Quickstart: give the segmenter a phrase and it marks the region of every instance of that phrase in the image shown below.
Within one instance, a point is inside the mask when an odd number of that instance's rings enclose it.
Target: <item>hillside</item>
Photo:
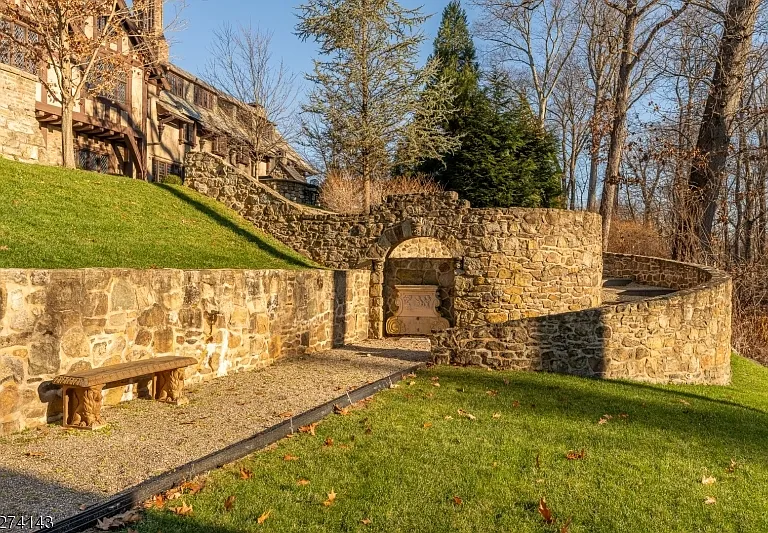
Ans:
[[[313,267],[311,262],[253,227],[249,222],[220,204],[184,187],[151,184],[122,177],[36,165],[21,164],[0,159],[0,268],[70,268],[93,267],[158,268],[214,268],[291,269]]]

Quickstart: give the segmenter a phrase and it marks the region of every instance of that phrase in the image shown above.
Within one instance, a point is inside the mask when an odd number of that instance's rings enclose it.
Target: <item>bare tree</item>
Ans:
[[[633,73],[643,59],[660,31],[675,20],[688,6],[686,1],[675,8],[660,0],[648,0],[642,3],[638,0],[625,0],[620,4],[606,0],[606,4],[618,13],[622,21],[620,57],[612,97],[612,109],[613,115],[602,195],[600,213],[603,218],[603,242],[607,243],[616,202],[624,144],[627,136],[627,115],[632,102],[632,81]]]
[[[131,69],[138,64],[147,67],[162,60],[156,52],[164,39],[162,30],[146,23],[156,6],[155,0],[134,0],[130,6],[123,0],[20,0],[0,3],[0,38],[25,55],[26,60],[37,67],[40,81],[50,96],[62,107],[62,164],[69,168],[75,168],[73,121],[74,109],[82,94],[86,93],[96,96],[109,92],[129,75]],[[122,39],[129,39],[132,44],[126,52],[120,46],[111,46]],[[14,31],[19,27],[29,28],[26,32]]]
[[[233,135],[234,142],[241,141],[239,149],[249,151],[257,162],[262,162],[270,155],[277,151],[286,149],[289,142],[295,137],[297,129],[296,98],[300,89],[297,78],[282,61],[274,59],[272,51],[272,33],[247,25],[234,26],[230,24],[224,24],[214,31],[210,54],[203,76],[209,83],[221,89],[235,99],[250,106],[250,112],[244,113],[242,108],[222,115]]]
[[[491,53],[502,61],[522,65],[529,75],[539,122],[544,126],[550,99],[576,46],[583,22],[576,5],[567,0],[542,0],[525,4],[524,9],[517,0],[475,0],[475,4],[481,8],[481,18],[477,25],[478,34],[491,44]]]
[[[694,222],[694,228],[681,227],[678,232],[674,251],[677,258],[691,258],[695,256],[698,246],[707,257],[712,253],[712,233],[717,207],[717,200],[721,192],[735,116],[739,107],[744,87],[744,78],[760,1],[756,0],[729,0],[726,12],[722,14],[724,22],[723,31],[710,89],[704,109],[696,145],[697,157],[692,166],[688,177],[689,197],[688,210],[692,216],[682,220]],[[690,239],[690,235],[695,235],[695,242]]]

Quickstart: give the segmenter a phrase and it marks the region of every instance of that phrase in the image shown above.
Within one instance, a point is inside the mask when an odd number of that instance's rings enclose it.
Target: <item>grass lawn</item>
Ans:
[[[244,531],[301,532],[373,531],[388,532],[456,531],[561,532],[768,532],[768,369],[734,356],[734,379],[732,387],[654,386],[624,382],[597,381],[550,374],[490,372],[479,369],[437,367],[419,372],[418,376],[376,396],[366,407],[328,418],[316,428],[316,436],[302,434],[209,475],[202,492],[166,502],[164,508],[148,510],[145,519],[133,527],[142,533],[173,532],[231,533]],[[543,496],[558,522],[547,526],[537,510]],[[185,504],[193,509],[190,515],[180,516],[167,509]],[[568,460],[568,451],[585,451],[585,459]],[[240,468],[252,471],[252,479],[240,480]],[[224,507],[230,495],[235,497],[229,512]],[[334,501],[324,506],[330,492],[337,493]],[[268,518],[259,526],[257,518],[270,511]],[[460,409],[476,417],[474,421],[459,413]],[[598,423],[604,415],[613,415],[605,424]],[[717,480],[711,484],[702,483],[704,476]],[[570,529],[561,529],[570,517]]]
[[[311,262],[254,228],[252,224],[224,206],[185,187],[157,185],[121,177],[11,162],[0,158],[0,268],[69,268],[92,267],[156,268],[303,268],[312,266]]]

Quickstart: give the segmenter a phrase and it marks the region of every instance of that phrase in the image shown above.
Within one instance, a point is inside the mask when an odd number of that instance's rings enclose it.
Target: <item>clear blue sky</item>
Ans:
[[[182,16],[186,23],[186,30],[169,36],[172,42],[171,59],[181,67],[195,74],[201,74],[207,58],[212,31],[224,22],[250,24],[273,32],[273,55],[284,60],[287,66],[300,77],[312,69],[312,60],[317,50],[312,42],[303,43],[294,34],[294,28],[297,21],[296,14],[302,0],[188,0],[188,5],[184,10]],[[401,4],[406,7],[414,7],[423,6],[423,12],[435,15],[424,25],[424,32],[427,38],[424,45],[423,55],[425,60],[431,50],[432,42],[439,24],[442,11],[449,0],[401,0]],[[469,2],[465,1],[461,3],[469,10]]]

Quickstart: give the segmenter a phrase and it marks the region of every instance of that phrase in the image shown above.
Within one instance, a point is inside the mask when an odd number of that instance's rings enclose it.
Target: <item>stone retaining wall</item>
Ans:
[[[485,365],[497,368],[550,371],[591,377],[620,378],[659,383],[691,383],[726,384],[730,382],[731,298],[731,277],[716,269],[655,258],[609,254],[605,254],[604,264],[606,277],[628,277],[636,281],[681,290],[671,294],[631,303],[612,304],[589,310],[507,322],[500,325],[454,329],[433,336],[433,355],[436,361],[443,363]]]
[[[600,216],[590,213],[548,209],[473,209],[454,193],[394,196],[372,210],[370,215],[341,215],[301,206],[285,199],[264,185],[235,169],[218,157],[204,153],[191,153],[186,160],[186,185],[229,206],[257,226],[299,252],[330,268],[368,268],[372,271],[370,336],[377,338],[383,335],[384,312],[383,289],[385,260],[393,249],[412,238],[431,237],[443,244],[454,260],[455,289],[454,318],[457,326],[503,323],[509,320],[577,310],[599,305],[602,267]]]
[[[188,270],[167,270],[84,269],[80,270],[0,270],[0,435],[55,420],[61,414],[61,400],[50,381],[54,376],[74,370],[92,368],[163,355],[194,356],[200,363],[186,370],[188,382],[197,382],[264,365],[280,357],[328,349],[334,344],[352,343],[367,338],[369,275],[368,271]],[[131,386],[105,390],[105,401],[110,404],[133,397]]]
[[[36,90],[37,77],[8,65],[0,63],[0,156],[25,162],[37,162],[40,158],[40,152],[43,148],[44,142],[35,114]]]

